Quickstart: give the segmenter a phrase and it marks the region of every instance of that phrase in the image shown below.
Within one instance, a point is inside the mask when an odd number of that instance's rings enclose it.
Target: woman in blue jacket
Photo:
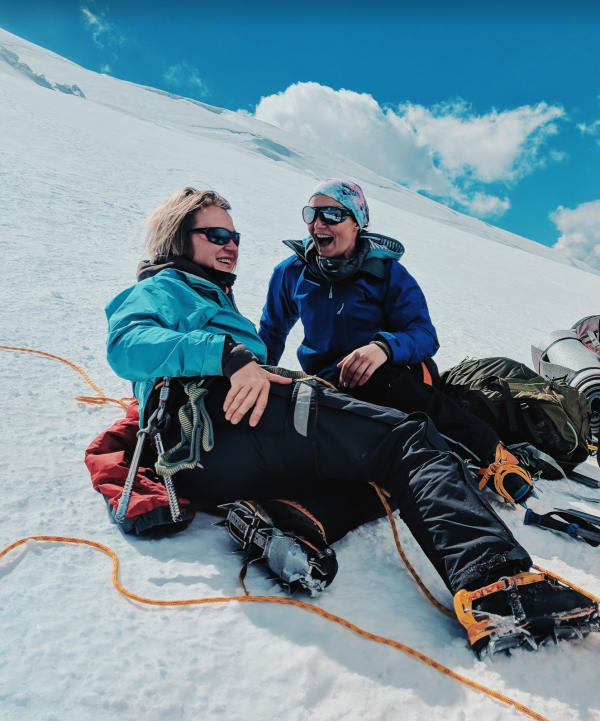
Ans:
[[[171,476],[177,493],[195,504],[228,504],[227,530],[252,560],[263,560],[281,581],[315,594],[331,583],[338,568],[331,544],[351,529],[382,513],[378,497],[371,484],[374,480],[384,491],[456,599],[456,610],[474,648],[518,646],[531,636],[545,636],[569,614],[568,637],[589,632],[598,610],[589,598],[529,570],[532,560],[482,497],[465,465],[450,451],[425,414],[411,416],[356,400],[311,379],[289,380],[262,368],[267,350],[250,322],[237,311],[231,291],[240,242],[229,213],[229,203],[214,193],[185,188],[163,203],[149,218],[149,261],[141,265],[138,283],[118,295],[108,306],[108,359],[115,372],[133,382],[143,424],[147,423],[166,375],[171,383],[170,423],[159,427],[166,451],[159,456],[155,469],[166,478],[166,455],[190,434],[176,398],[195,404],[196,431],[203,423],[205,432],[189,445],[192,460]],[[130,532],[138,532],[134,516],[153,506],[149,488],[161,481],[150,473],[152,453],[149,449],[141,462],[147,473],[135,481],[147,495],[127,512]],[[142,528],[155,524],[153,535],[159,535],[161,523],[169,533],[184,528],[190,520],[153,515]],[[113,494],[118,481],[101,474],[94,483],[107,499],[112,515],[120,499]],[[519,600],[519,619],[513,618],[515,601],[502,591],[513,589]],[[110,452],[115,452],[116,434],[112,434]],[[132,457],[130,447],[117,457]]]
[[[367,402],[394,407],[407,413],[422,411],[431,417],[439,431],[463,445],[460,453],[484,466],[494,461],[499,439],[492,427],[462,409],[436,389],[439,377],[433,357],[440,347],[423,292],[417,282],[399,262],[405,249],[399,241],[364,230],[369,226],[369,209],[361,188],[353,182],[331,179],[318,184],[302,212],[310,235],[302,241],[283,241],[295,253],[277,266],[273,272],[258,332],[267,347],[267,363],[276,365],[282,355],[289,332],[298,319],[302,321],[305,335],[297,353],[302,369],[337,384],[346,392]]]

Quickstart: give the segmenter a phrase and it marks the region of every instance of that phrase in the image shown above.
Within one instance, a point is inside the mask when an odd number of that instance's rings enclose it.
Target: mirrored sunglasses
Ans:
[[[224,228],[216,227],[208,227],[206,228],[194,228],[189,230],[187,234],[194,234],[196,233],[203,234],[209,242],[221,246],[227,245],[231,239],[237,247],[240,245],[241,236],[239,232],[229,230]]]
[[[341,207],[319,207],[305,206],[302,210],[302,215],[303,219],[306,224],[312,224],[318,216],[327,225],[335,225],[344,221],[348,217],[353,215],[348,209]]]

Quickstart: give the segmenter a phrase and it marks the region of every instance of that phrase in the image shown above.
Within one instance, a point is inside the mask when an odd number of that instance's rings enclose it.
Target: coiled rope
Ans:
[[[216,597],[176,600],[160,600],[147,598],[131,592],[122,585],[119,579],[119,560],[117,554],[106,545],[85,539],[59,536],[30,536],[15,541],[0,552],[0,560],[16,548],[30,541],[86,545],[101,551],[111,558],[113,563],[112,580],[117,590],[126,597],[139,603],[156,606],[171,607],[228,603],[235,601],[242,603],[272,603],[298,607],[334,622],[352,631],[362,637],[397,649],[421,661],[429,666],[467,686],[514,708],[537,721],[550,721],[547,718],[509,697],[455,672],[422,653],[398,641],[368,632],[343,618],[312,604],[283,596],[255,595]],[[446,615],[455,618],[454,613],[437,601],[425,585],[403,551],[394,517],[386,497],[386,491],[372,483],[384,507],[391,526],[398,553],[417,584],[434,606]],[[51,358],[63,362],[77,370],[98,394],[97,398],[77,396],[75,400],[95,404],[116,403],[126,411],[132,398],[113,399],[106,397],[102,390],[88,377],[84,370],[74,363],[57,355],[31,349],[0,345],[0,349],[21,352],[27,352]],[[555,574],[537,566],[532,567],[542,572],[600,603],[600,598],[593,595]]]

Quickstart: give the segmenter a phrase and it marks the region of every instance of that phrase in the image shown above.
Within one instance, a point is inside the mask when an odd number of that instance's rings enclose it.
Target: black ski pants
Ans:
[[[174,480],[179,493],[194,502],[213,505],[242,499],[253,500],[286,499],[301,504],[322,523],[329,543],[333,543],[355,527],[382,514],[381,503],[369,481],[386,488],[401,517],[452,593],[462,588],[474,588],[530,567],[531,560],[484,498],[460,458],[452,453],[425,413],[408,416],[398,411],[368,404],[323,386],[314,381],[271,386],[268,405],[257,427],[250,428],[247,415],[236,427],[224,420],[223,405],[230,382],[220,378],[211,383],[205,404],[214,426],[214,449],[201,455],[202,468],[176,473]],[[180,439],[176,422],[167,435],[167,448]]]
[[[474,460],[483,466],[493,462],[495,450],[500,440],[496,432],[488,424],[462,408],[453,400],[438,390],[439,376],[436,364],[433,360],[428,360],[426,365],[433,382],[432,386],[425,383],[422,365],[402,366],[387,363],[380,367],[363,386],[343,390],[361,400],[374,404],[388,406],[408,413],[423,412],[429,416],[439,432],[459,445],[453,445],[453,449],[463,457]]]

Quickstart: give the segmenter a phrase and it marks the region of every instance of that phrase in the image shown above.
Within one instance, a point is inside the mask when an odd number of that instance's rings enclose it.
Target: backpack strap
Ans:
[[[587,336],[589,339],[591,344],[595,351],[595,352],[600,354],[600,343],[598,339],[594,333],[590,330],[587,331]]]
[[[469,391],[468,387],[465,386],[466,390],[462,393],[468,392],[477,393],[477,397],[488,409],[497,421],[501,418],[501,413],[496,407],[494,403],[490,400],[484,392],[478,389]]]
[[[569,377],[573,374],[572,370],[564,366],[548,362],[545,358],[545,351],[543,351],[539,348],[532,345],[531,349],[533,364],[536,371],[539,375],[549,380],[562,380],[568,383]]]
[[[517,421],[517,418],[515,410],[515,403],[512,397],[509,384],[503,379],[498,378],[498,381],[501,387],[507,411],[509,423],[509,428],[511,432],[518,432],[519,428]]]
[[[519,406],[524,420],[531,435],[535,443],[539,446],[543,445],[543,442],[536,429],[531,416],[529,405],[526,403],[522,403]]]

